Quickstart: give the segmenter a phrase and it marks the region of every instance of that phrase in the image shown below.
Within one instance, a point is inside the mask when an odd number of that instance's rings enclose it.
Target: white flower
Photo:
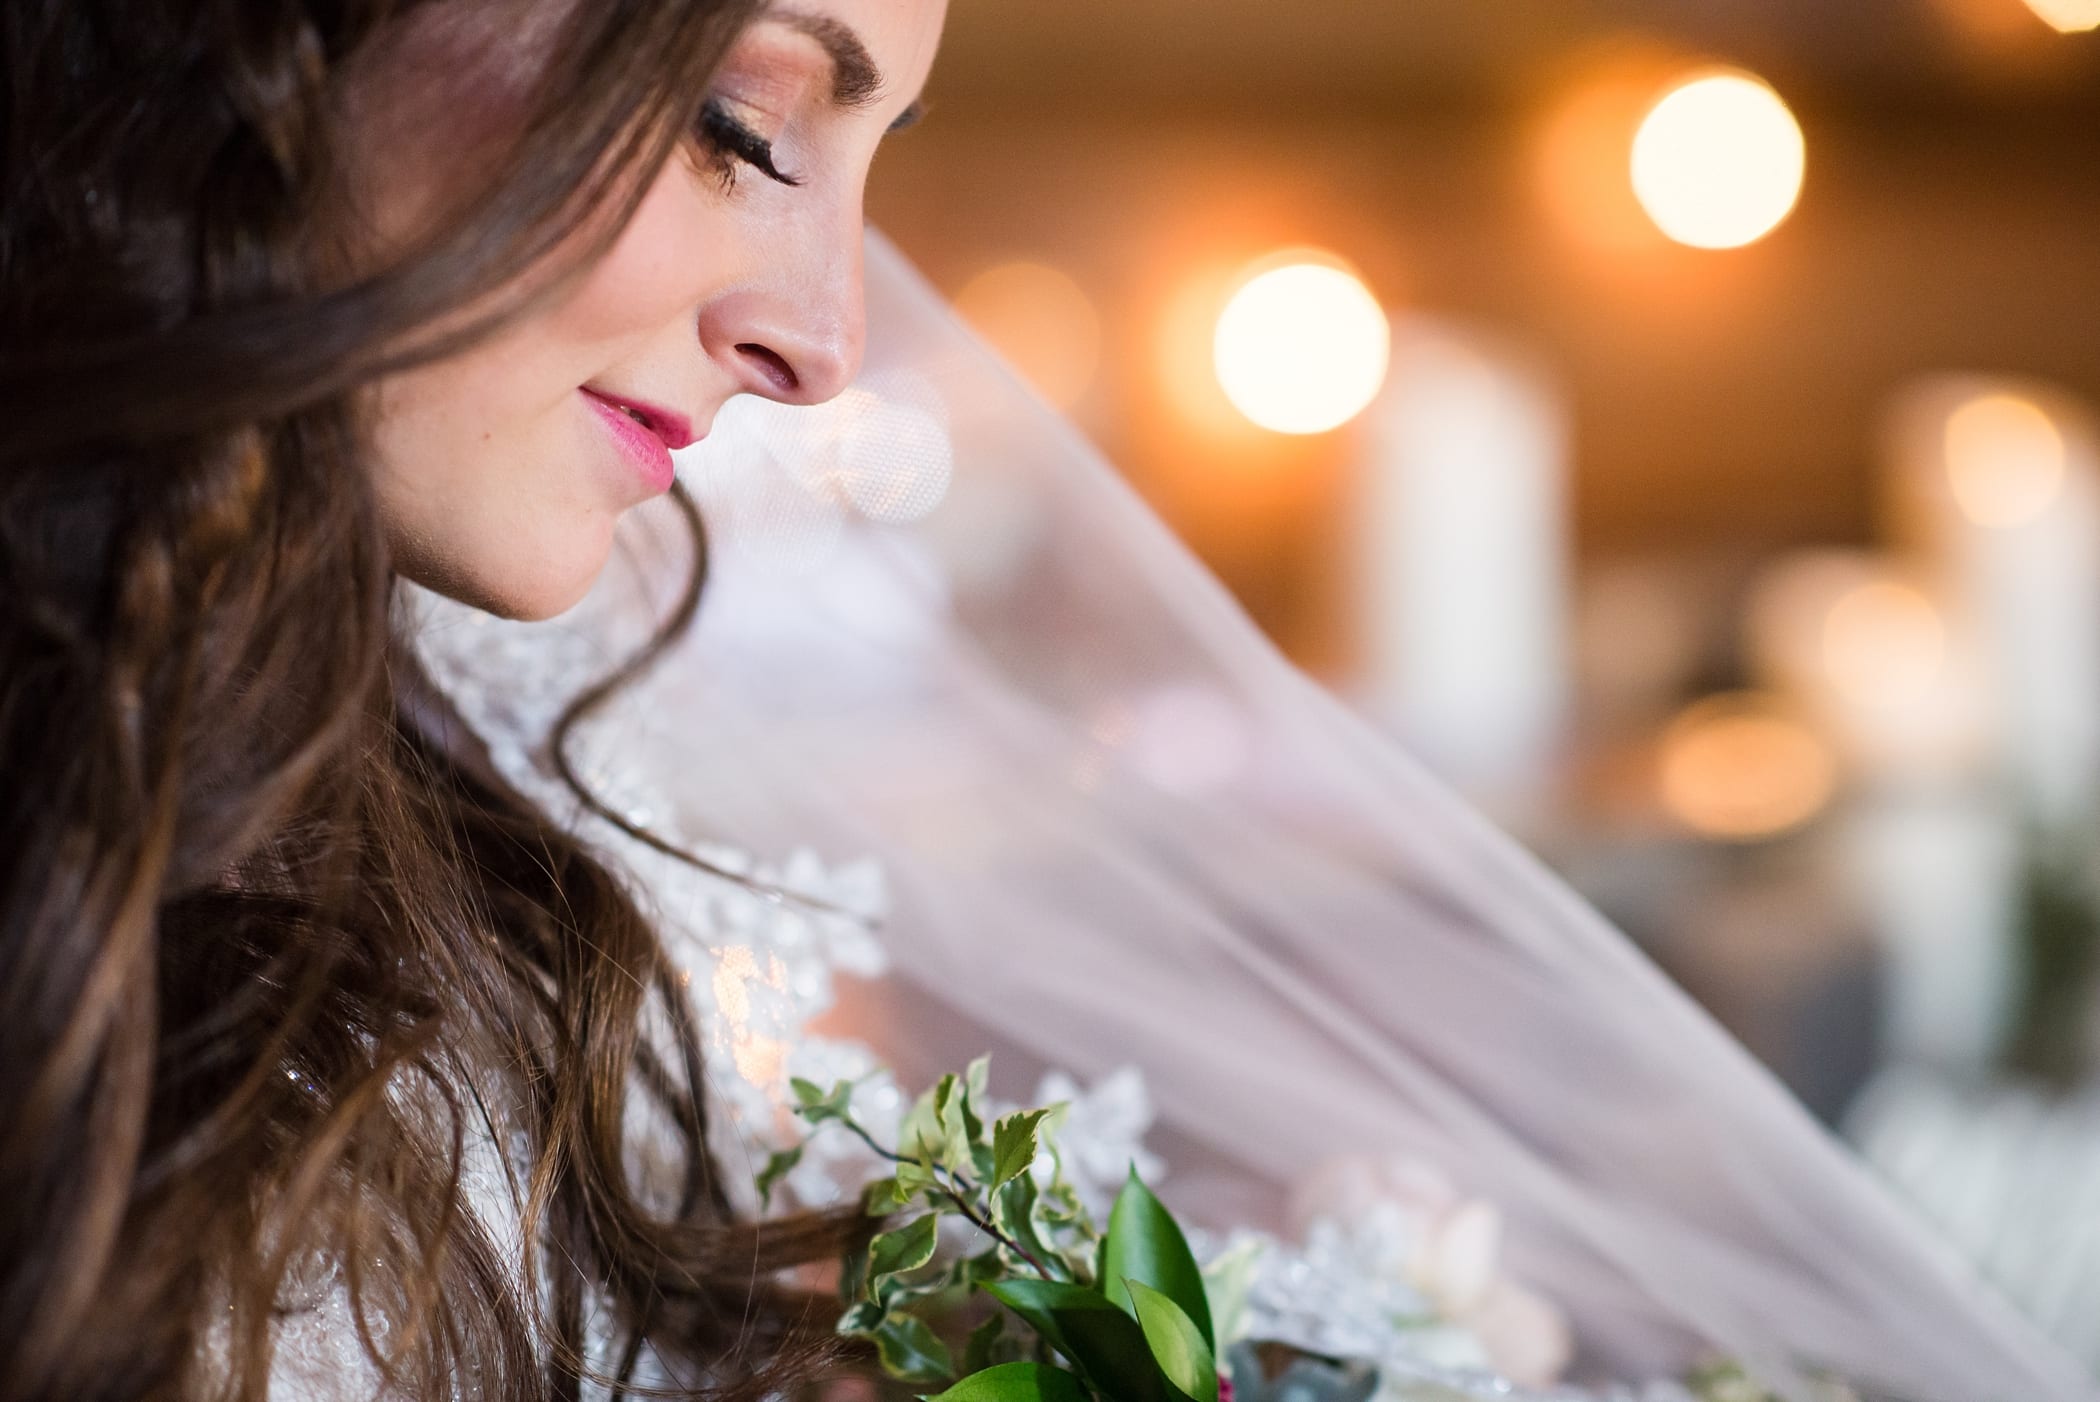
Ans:
[[[1493,1203],[1464,1197],[1437,1167],[1405,1155],[1347,1155],[1323,1163],[1291,1196],[1289,1216],[1293,1226],[1308,1242],[1341,1234],[1382,1274],[1406,1280],[1432,1303],[1438,1317],[1476,1340],[1490,1366],[1512,1381],[1533,1387],[1555,1383],[1572,1355],[1572,1337],[1565,1316],[1548,1301],[1500,1275],[1503,1218]]]
[[[1465,1316],[1468,1325],[1481,1341],[1498,1372],[1520,1383],[1543,1387],[1555,1382],[1567,1365],[1573,1350],[1572,1335],[1565,1315],[1542,1296],[1505,1278],[1492,1282],[1479,1304]]]

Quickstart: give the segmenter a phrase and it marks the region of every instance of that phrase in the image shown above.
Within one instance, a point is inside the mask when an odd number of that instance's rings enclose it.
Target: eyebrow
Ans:
[[[880,97],[887,81],[860,36],[851,26],[833,17],[782,7],[771,7],[759,17],[782,24],[815,41],[828,55],[834,70],[832,100],[835,106],[848,109],[868,107]],[[922,99],[912,102],[886,129],[896,133],[914,125],[925,115],[926,105]]]
[[[816,42],[828,54],[834,69],[832,102],[841,108],[860,108],[872,104],[883,92],[885,78],[855,29],[833,17],[782,7],[764,9],[760,18],[786,25]]]

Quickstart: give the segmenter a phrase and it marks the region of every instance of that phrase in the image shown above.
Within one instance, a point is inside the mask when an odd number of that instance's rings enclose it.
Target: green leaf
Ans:
[[[952,1357],[946,1346],[923,1321],[910,1314],[898,1314],[890,1317],[872,1331],[881,1364],[891,1375],[905,1381],[932,1382],[952,1377],[955,1371]]]
[[[938,1216],[929,1212],[896,1229],[878,1235],[869,1243],[867,1285],[870,1292],[875,1293],[886,1278],[924,1266],[932,1259],[937,1242]]]
[[[959,1079],[951,1073],[942,1077],[936,1085],[917,1100],[900,1129],[898,1152],[905,1158],[921,1160],[929,1165],[939,1164],[957,1173],[972,1167],[971,1146],[964,1131],[964,1123],[958,1102],[961,1093]]]
[[[1060,1307],[1051,1313],[1067,1342],[1067,1353],[1097,1389],[1120,1402],[1170,1402],[1167,1388],[1140,1326],[1129,1315],[1091,1290],[1091,1302],[1081,1307]]]
[[[976,1109],[987,1097],[989,1055],[983,1055],[972,1061],[966,1069],[959,1086],[959,1104],[967,1137],[974,1144],[983,1138],[984,1124]]]
[[[1037,1188],[1031,1176],[1023,1174],[1002,1185],[993,1198],[994,1221],[1026,1252],[1048,1265],[1057,1255],[1041,1235],[1037,1203]]]
[[[1039,1149],[1038,1128],[1050,1112],[1045,1108],[1006,1115],[996,1121],[993,1130],[993,1170],[990,1188],[994,1190],[1032,1168]]]
[[[970,1374],[944,1392],[924,1398],[922,1402],[1090,1402],[1079,1380],[1066,1370],[1040,1363],[1016,1362],[999,1365]]]
[[[1007,1316],[1002,1312],[993,1312],[968,1336],[963,1367],[965,1374],[976,1373],[994,1366],[995,1352],[1003,1332]]]
[[[932,1164],[908,1159],[897,1165],[897,1190],[908,1204],[911,1198],[926,1198],[926,1205],[938,1211],[947,1199],[939,1190],[942,1178],[932,1171]]]
[[[882,1324],[887,1316],[887,1307],[881,1303],[865,1300],[856,1304],[842,1316],[835,1327],[837,1333],[844,1335],[871,1337],[874,1330]]]
[[[791,1078],[790,1085],[797,1102],[797,1114],[813,1126],[829,1120],[847,1120],[854,1082],[847,1080],[837,1081],[829,1092],[824,1091],[807,1079]]]
[[[1165,1402],[1162,1380],[1139,1325],[1097,1291],[1062,1282],[1016,1278],[987,1286],[985,1290],[1010,1308],[1078,1368],[1096,1389],[1122,1402]]]
[[[940,1077],[933,1091],[933,1108],[936,1122],[946,1123],[949,1119],[956,1096],[962,1085],[961,1079],[951,1072]]]
[[[951,1174],[973,1171],[976,1143],[982,1132],[982,1124],[969,1106],[967,1086],[961,1078],[951,1073],[943,1077],[936,1087],[934,1109],[941,1132],[941,1159]]]
[[[897,1177],[893,1175],[868,1181],[862,1192],[863,1211],[867,1216],[883,1217],[896,1210],[909,1204],[911,1195],[902,1188]]]
[[[964,1074],[960,1097],[964,1135],[969,1147],[970,1165],[979,1181],[989,1180],[994,1171],[994,1155],[987,1137],[988,1126],[980,1111],[988,1097],[989,1054],[971,1061]]]
[[[1066,1283],[1023,1278],[988,1283],[984,1290],[1008,1307],[1054,1347],[1069,1354],[1069,1349],[1052,1311],[1060,1306],[1073,1307],[1085,1306],[1091,1301],[1105,1301],[1097,1292]]]
[[[1132,1280],[1125,1282],[1136,1308],[1138,1321],[1151,1354],[1169,1383],[1191,1402],[1218,1402],[1218,1382],[1215,1361],[1209,1346],[1194,1321],[1173,1299],[1139,1281]]]
[[[1209,1349],[1216,1349],[1202,1276],[1177,1222],[1139,1178],[1134,1167],[1117,1198],[1101,1248],[1097,1278],[1105,1295],[1134,1316],[1136,1310],[1125,1282],[1135,1280],[1163,1293],[1189,1316]]]
[[[761,1196],[762,1204],[770,1206],[770,1194],[779,1181],[800,1162],[805,1146],[798,1144],[790,1148],[773,1152],[756,1179],[756,1186]]]

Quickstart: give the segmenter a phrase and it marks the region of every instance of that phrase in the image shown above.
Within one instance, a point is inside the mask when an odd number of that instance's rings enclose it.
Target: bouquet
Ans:
[[[871,1343],[886,1374],[923,1391],[922,1402],[1357,1402],[1516,1396],[1508,1380],[1423,1368],[1417,1376],[1383,1378],[1371,1360],[1323,1356],[1283,1341],[1241,1338],[1254,1243],[1220,1253],[1205,1270],[1174,1217],[1131,1167],[1101,1228],[1070,1181],[1057,1137],[1066,1104],[991,1114],[987,1095],[988,1059],[980,1058],[962,1073],[945,1075],[903,1116],[894,1146],[882,1143],[852,1112],[853,1080],[823,1088],[803,1078],[791,1081],[796,1113],[814,1133],[828,1126],[858,1139],[887,1170],[862,1190],[862,1208],[885,1228],[840,1263],[841,1333]],[[1603,1396],[1694,1402],[1768,1402],[1769,1393],[1731,1363],[1717,1361],[1675,1384]],[[756,1183],[764,1201],[803,1157],[806,1141],[770,1155]],[[1559,1389],[1534,1396],[1575,1399],[1597,1395]],[[1832,1386],[1833,1402],[1852,1394]],[[1393,1320],[1396,1327],[1436,1322]]]

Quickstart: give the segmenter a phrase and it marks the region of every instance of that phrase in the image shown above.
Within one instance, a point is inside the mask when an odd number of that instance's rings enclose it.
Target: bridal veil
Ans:
[[[995,1080],[1055,1064],[1089,1076],[1139,1066],[1159,1105],[1166,1197],[1197,1223],[1275,1222],[1294,1183],[1335,1154],[1398,1151],[1430,1162],[1504,1211],[1510,1269],[1571,1313],[1581,1373],[1667,1377],[1711,1349],[1738,1355],[1787,1395],[1800,1395],[1800,1367],[1824,1368],[1919,1402],[2060,1402],[2097,1395],[2074,1366],[1996,1300],[1723,1032],[1556,878],[1277,653],[1226,594],[1061,416],[1030,395],[884,241],[867,247],[870,349],[861,381],[837,402],[805,410],[739,399],[680,466],[708,524],[710,577],[696,627],[578,741],[590,773],[642,766],[678,811],[632,814],[759,851],[875,857],[887,873],[891,908],[877,935],[891,970],[855,990],[839,1020],[910,1082],[995,1051]],[[647,633],[684,578],[686,540],[657,518],[634,520],[629,546],[584,606],[539,630],[568,690],[595,680],[575,658],[613,660]],[[542,684],[511,674],[481,679],[492,691]]]

